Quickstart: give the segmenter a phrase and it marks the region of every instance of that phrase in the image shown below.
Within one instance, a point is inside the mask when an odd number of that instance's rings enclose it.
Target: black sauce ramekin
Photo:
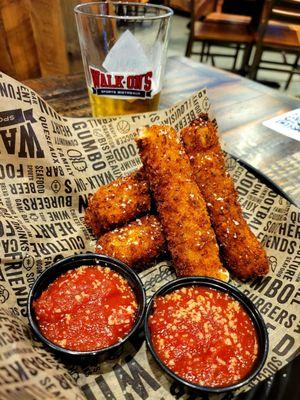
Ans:
[[[55,263],[49,267],[38,277],[30,291],[28,299],[28,315],[30,326],[38,338],[45,344],[54,351],[67,358],[87,358],[96,357],[102,359],[119,355],[125,342],[137,335],[144,319],[146,307],[146,294],[142,283],[138,275],[128,266],[116,259],[103,255],[90,253],[71,256],[63,259]],[[33,301],[37,299],[46,288],[57,278],[69,270],[75,269],[85,265],[90,266],[94,265],[107,267],[118,273],[127,280],[135,294],[138,305],[138,309],[135,323],[130,332],[120,341],[108,347],[102,349],[90,351],[75,351],[63,348],[48,340],[40,331],[33,307]]]
[[[171,377],[177,382],[185,386],[192,391],[211,393],[217,394],[235,390],[247,384],[259,373],[263,366],[267,357],[269,343],[267,330],[262,317],[250,299],[235,287],[219,280],[205,277],[185,277],[169,282],[160,288],[151,298],[146,310],[144,328],[147,345],[152,355],[160,367]],[[218,386],[214,387],[202,386],[187,381],[176,374],[164,364],[157,354],[155,350],[151,339],[151,335],[148,324],[148,320],[153,311],[154,301],[157,296],[163,296],[180,288],[190,286],[198,286],[212,288],[226,293],[239,302],[244,308],[252,320],[258,336],[258,347],[259,347],[257,359],[250,373],[238,382],[229,386]]]

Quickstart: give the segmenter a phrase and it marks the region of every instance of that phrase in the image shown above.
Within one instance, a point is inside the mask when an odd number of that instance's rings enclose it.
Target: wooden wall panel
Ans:
[[[34,39],[35,39],[42,76],[65,74],[69,74],[69,67],[67,57],[64,29],[64,24],[60,4],[60,0],[27,0],[30,4],[30,13],[34,35]]]
[[[7,40],[7,36],[4,28],[2,18],[0,14],[0,70],[5,73],[9,75],[14,76],[16,73],[10,54]]]
[[[66,49],[69,66],[70,73],[83,72],[83,67],[80,48],[75,18],[74,12],[74,8],[78,3],[88,2],[88,0],[84,1],[74,0],[61,0],[61,10],[63,15],[65,35]]]
[[[26,0],[0,0],[0,5],[1,25],[4,31],[3,36],[0,41],[1,51],[0,49],[0,54],[6,53],[5,57],[0,59],[0,69],[7,69],[10,74],[12,71],[17,79],[23,79],[32,78],[40,76],[40,71],[36,46],[35,44],[27,2]],[[9,70],[7,63],[12,62],[11,68]]]

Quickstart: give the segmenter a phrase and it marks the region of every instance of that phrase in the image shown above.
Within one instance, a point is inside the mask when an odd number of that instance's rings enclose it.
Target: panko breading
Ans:
[[[267,273],[269,269],[266,253],[257,239],[250,229],[243,217],[241,208],[239,204],[233,182],[225,167],[224,158],[219,142],[215,126],[208,118],[206,114],[193,121],[187,128],[182,129],[181,135],[186,151],[189,156],[195,177],[207,205],[212,224],[219,243],[221,252],[227,267],[234,272],[234,274],[241,278],[246,278],[268,274]]]
[[[151,206],[151,201],[149,191],[148,183],[142,170],[140,170],[126,177],[117,180],[107,185],[101,187],[90,197],[88,207],[85,213],[85,223],[90,227],[97,238],[104,233],[118,226],[125,224],[140,215],[149,211]]]
[[[118,259],[132,267],[140,267],[152,261],[162,254],[165,248],[165,239],[160,222],[156,216],[152,215],[148,215],[136,220],[121,228],[118,228],[101,236],[98,241],[95,249],[96,253],[104,254]]]
[[[193,178],[190,163],[182,145],[179,140],[174,129],[168,126],[153,126],[149,128],[142,128],[136,140],[149,183],[155,199],[159,215],[176,271],[179,276],[204,275],[228,281],[229,276],[228,272],[222,265],[219,258],[219,251],[214,232],[211,226],[205,203],[198,187]]]

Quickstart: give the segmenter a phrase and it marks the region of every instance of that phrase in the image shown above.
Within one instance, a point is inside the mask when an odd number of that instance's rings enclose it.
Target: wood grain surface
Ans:
[[[38,61],[38,56],[28,6],[28,0],[0,0],[0,69],[4,72],[18,79],[25,79],[29,77],[36,77],[40,76],[40,69]]]
[[[234,74],[202,64],[183,57],[173,57],[168,59],[165,80],[161,98],[160,108],[168,107],[189,96],[194,92],[206,87],[211,104],[218,123],[224,149],[247,162],[268,176],[300,205],[300,142],[294,140],[273,131],[263,126],[262,122],[275,116],[296,108],[300,108],[300,101],[267,87]],[[84,75],[73,75],[65,77],[44,78],[25,81],[27,85],[34,89],[60,113],[66,116],[82,117],[91,115]]]

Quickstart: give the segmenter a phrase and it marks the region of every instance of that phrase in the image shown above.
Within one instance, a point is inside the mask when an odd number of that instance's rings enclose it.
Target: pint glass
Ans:
[[[92,111],[94,117],[118,115],[151,111],[156,110],[158,106],[165,66],[169,31],[170,19],[173,13],[171,9],[163,6],[139,3],[107,2],[91,2],[75,6],[75,13],[83,62]]]

